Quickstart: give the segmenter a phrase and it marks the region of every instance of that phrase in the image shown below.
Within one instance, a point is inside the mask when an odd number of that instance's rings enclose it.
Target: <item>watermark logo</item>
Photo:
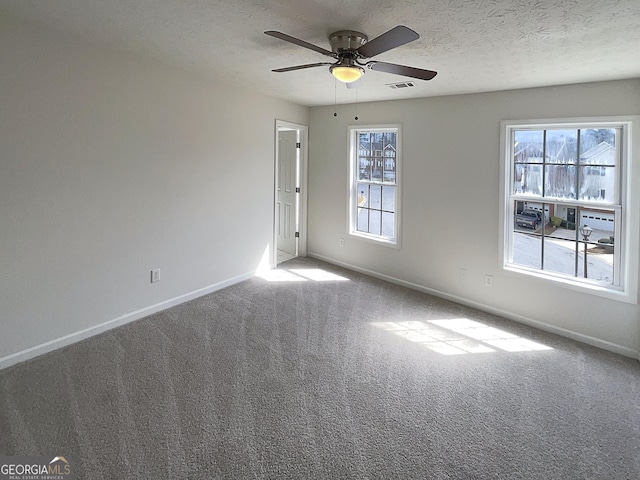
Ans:
[[[63,456],[46,457],[26,456],[16,456],[10,457],[0,456],[0,480],[73,480],[71,463]]]

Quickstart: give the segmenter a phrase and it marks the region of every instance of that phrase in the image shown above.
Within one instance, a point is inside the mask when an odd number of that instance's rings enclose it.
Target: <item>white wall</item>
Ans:
[[[254,272],[272,240],[275,118],[308,124],[308,108],[212,83],[208,78],[173,67],[99,47],[37,27],[0,17],[0,248],[0,366],[25,358],[24,351],[53,341],[45,350],[99,330],[104,322],[124,322],[198,290],[225,284]],[[150,284],[150,269],[161,268],[161,282]]]
[[[560,288],[533,278],[510,275],[499,270],[499,184],[501,160],[499,154],[500,120],[640,114],[640,80],[625,81],[492,93],[361,104],[357,107],[359,122],[354,121],[355,106],[337,106],[338,117],[333,117],[334,107],[313,107],[310,119],[309,253],[313,255],[390,277],[439,294],[628,355],[637,356],[640,339],[638,306]],[[347,125],[366,125],[400,123],[403,127],[403,159],[402,248],[397,250],[363,241],[347,235],[347,176],[348,164]],[[546,300],[541,304],[523,300],[523,292]],[[488,289],[484,284],[484,274],[494,275],[494,286]],[[460,268],[468,269],[465,280],[460,278]],[[345,247],[339,247],[339,238],[345,238]]]

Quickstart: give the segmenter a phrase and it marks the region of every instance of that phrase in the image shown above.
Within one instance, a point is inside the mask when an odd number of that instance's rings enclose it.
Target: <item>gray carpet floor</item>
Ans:
[[[0,372],[0,455],[63,455],[78,479],[285,478],[370,479],[640,479],[640,362],[311,259],[295,259],[285,263],[267,279],[258,277],[4,370]]]

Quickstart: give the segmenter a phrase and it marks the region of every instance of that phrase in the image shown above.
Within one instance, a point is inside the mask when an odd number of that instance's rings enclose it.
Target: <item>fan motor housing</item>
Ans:
[[[357,49],[363,45],[368,41],[368,37],[364,33],[348,30],[343,30],[332,33],[329,37],[329,42],[333,53],[351,52]]]

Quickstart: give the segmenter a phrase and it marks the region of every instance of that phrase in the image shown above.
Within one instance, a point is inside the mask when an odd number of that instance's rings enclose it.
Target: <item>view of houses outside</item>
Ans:
[[[608,203],[614,203],[615,186],[616,152],[615,145],[616,129],[589,129],[577,130],[515,131],[514,170],[514,193],[563,199],[593,200]],[[580,138],[578,151],[578,134]]]
[[[513,241],[513,263],[519,265],[575,277],[584,277],[608,284],[614,283],[614,238],[617,195],[616,182],[616,129],[603,129],[541,130],[520,130],[514,132],[513,193],[520,200],[515,200],[513,209],[515,217],[532,210],[539,212],[542,221],[532,229],[519,227],[514,220]],[[591,231],[586,241],[580,230],[585,224]],[[587,260],[585,264],[585,245]]]
[[[513,263],[525,266],[565,275],[586,278],[607,284],[612,284],[614,277],[614,245],[610,243],[598,243],[603,239],[609,241],[613,233],[609,231],[593,230],[586,245],[587,249],[587,273],[585,277],[585,243],[579,231],[573,230],[559,228],[544,237],[544,247],[540,227],[539,231],[533,234],[520,231],[513,232]]]
[[[515,217],[527,209],[539,212],[541,220],[534,228],[518,227],[514,221],[512,236],[512,263],[518,265],[574,277],[588,278],[606,284],[614,283],[614,246],[616,187],[616,129],[576,129],[572,130],[524,130],[515,132],[513,190],[520,200],[514,201],[513,210]],[[357,231],[389,238],[395,237],[396,193],[396,132],[358,132],[357,187]],[[592,230],[586,242],[579,229],[586,225]],[[585,207],[584,202],[594,203],[593,207]]]
[[[395,225],[397,186],[396,154],[397,150],[397,135],[395,131],[358,132],[358,181],[356,185],[357,193],[357,207],[356,231],[367,233],[392,239],[396,238]]]

